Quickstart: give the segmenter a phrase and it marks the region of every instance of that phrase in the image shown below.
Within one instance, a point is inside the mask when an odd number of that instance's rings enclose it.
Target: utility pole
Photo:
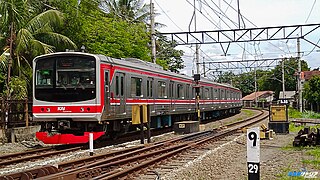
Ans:
[[[237,6],[238,10],[238,18],[239,30],[241,28],[240,21],[240,9],[239,0],[237,0],[237,4],[238,8]]]
[[[255,106],[257,106],[257,79],[256,75],[257,77],[256,72],[256,66],[254,69],[254,77],[255,75],[254,79],[255,83],[254,81],[255,85]]]
[[[199,74],[200,74],[200,69],[199,58],[200,60],[199,53],[199,44],[196,44],[196,53],[195,51],[196,55],[196,71],[197,69],[196,73]],[[196,21],[196,0],[194,0],[194,18],[195,32],[197,28]]]
[[[283,95],[283,99],[285,99],[285,75],[284,72],[285,74],[284,67],[284,63],[285,59],[283,59],[282,62],[282,83]]]
[[[300,52],[301,54],[300,49],[300,38],[298,38],[297,41],[297,51],[298,55],[297,53],[298,63],[298,87],[299,101],[298,105],[299,107],[299,111],[301,112],[303,111],[302,92],[301,76],[301,63]]]
[[[155,37],[155,30],[154,23],[155,25],[154,14],[154,5],[152,1],[153,0],[150,0],[150,14],[151,18],[150,16],[151,22],[151,46],[152,56],[151,58],[153,63],[156,63],[156,52]]]

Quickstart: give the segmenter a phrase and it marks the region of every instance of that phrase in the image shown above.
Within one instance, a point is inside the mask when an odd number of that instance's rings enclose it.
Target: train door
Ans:
[[[115,78],[116,76],[115,82],[116,80],[115,89],[115,97],[119,99],[119,107],[117,113],[125,113],[126,111],[126,95],[124,86],[125,84],[125,74],[123,73],[116,73]]]
[[[154,92],[153,88],[154,90],[154,82],[153,78],[148,78],[147,81],[146,89],[148,90],[146,90],[147,94],[147,99],[149,100],[148,104],[150,104],[150,110],[152,111],[156,110],[154,109],[155,101],[155,96],[153,90]]]
[[[104,74],[105,77],[104,82],[104,95],[105,93],[104,100],[105,104],[104,109],[104,113],[105,111],[107,115],[108,114],[110,113],[109,108],[110,110],[110,93],[109,78],[109,71],[105,71]]]
[[[169,93],[170,103],[171,101],[170,105],[171,103],[170,107],[171,105],[170,109],[173,110],[175,109],[175,100],[174,95],[175,97],[174,92],[174,82],[172,81],[170,81],[169,86]]]

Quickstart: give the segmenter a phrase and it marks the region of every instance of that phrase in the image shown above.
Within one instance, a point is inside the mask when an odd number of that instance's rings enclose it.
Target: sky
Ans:
[[[157,14],[154,21],[167,25],[157,30],[164,32],[172,33],[177,32],[198,31],[204,31],[236,29],[239,27],[238,21],[237,4],[237,0],[196,0],[196,24],[191,20],[194,10],[194,0],[152,0],[155,6],[155,10]],[[243,20],[240,24],[241,28],[245,28],[262,27],[268,27],[289,25],[320,24],[320,0],[239,0],[239,5]],[[219,44],[200,45],[200,62],[205,61],[226,61],[231,60],[273,58],[286,57],[297,57],[297,39],[292,40],[271,41],[256,43],[252,42],[248,43],[231,43],[227,56],[223,56],[223,52]],[[311,69],[316,68],[320,66],[320,48],[314,46],[306,41],[301,40],[302,59],[306,61]],[[176,48],[185,51],[183,58],[186,66],[181,72],[190,76],[196,68],[194,62],[195,52],[195,46],[187,45],[181,45]],[[320,28],[308,35],[308,39],[320,46]]]

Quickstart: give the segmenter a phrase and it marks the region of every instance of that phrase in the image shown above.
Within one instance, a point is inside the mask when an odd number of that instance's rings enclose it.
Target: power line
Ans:
[[[182,31],[184,30],[180,28],[170,17],[169,15],[168,17],[168,15],[163,9],[157,2],[156,0],[154,1],[161,10],[166,16],[176,27]]]
[[[306,24],[313,10],[314,6],[316,2],[316,0],[314,0],[313,4],[307,18],[305,22]]]

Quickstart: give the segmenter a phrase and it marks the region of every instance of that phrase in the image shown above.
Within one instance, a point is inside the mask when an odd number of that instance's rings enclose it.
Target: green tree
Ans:
[[[284,63],[285,75],[285,87],[286,91],[295,91],[297,86],[297,78],[298,60],[295,58],[290,58],[288,59],[283,59]],[[279,92],[282,91],[282,67],[281,62],[280,64],[276,66],[274,70],[272,70],[272,72],[273,76],[269,78],[273,79],[271,82],[272,86],[273,85],[271,90],[275,91],[276,97],[280,96],[279,95]],[[303,71],[307,71],[309,70],[307,62],[303,60],[301,60],[301,70]]]
[[[313,105],[316,105],[317,110],[319,113],[320,91],[320,76],[313,76],[309,81],[304,84],[304,90],[303,95],[306,100],[311,104],[311,107],[313,107]]]
[[[167,37],[159,35],[157,40],[156,43],[157,57],[156,55],[157,60],[157,64],[160,64],[165,70],[169,70],[173,72],[178,72],[179,70],[184,68],[184,62],[182,58],[184,52],[181,50],[176,50],[175,47],[177,46],[175,41],[169,41]]]
[[[147,20],[150,15],[150,6],[149,4],[145,4],[143,0],[103,0],[101,3],[101,7],[108,13],[113,17],[116,17],[129,22],[139,23],[140,22],[145,22],[147,25]]]
[[[56,32],[58,27],[63,25],[63,14],[56,10],[49,10],[42,12],[39,8],[40,1],[16,0],[17,1],[7,0],[0,0],[0,23],[1,27],[0,31],[1,39],[6,39],[1,41],[0,58],[1,63],[5,64],[7,66],[2,71],[5,75],[9,71],[10,59],[12,59],[12,63],[10,76],[14,77],[17,76],[23,81],[30,82],[31,72],[31,60],[38,55],[52,52],[61,46],[76,48],[75,44],[68,38]],[[8,92],[15,91],[19,93],[17,89],[7,89]],[[7,84],[6,87],[15,87],[15,85]],[[20,82],[18,81],[14,81],[11,83]],[[10,95],[11,93],[3,93]]]

